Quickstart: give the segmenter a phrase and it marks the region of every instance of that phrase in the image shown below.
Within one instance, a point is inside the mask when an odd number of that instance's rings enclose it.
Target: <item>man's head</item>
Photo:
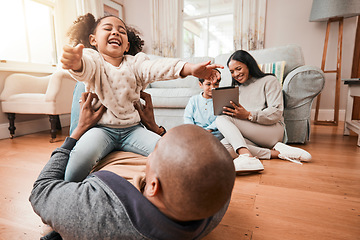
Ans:
[[[219,141],[211,134],[200,127],[193,125],[182,125],[172,129],[160,139],[153,153],[149,155],[146,171],[146,184],[144,192],[145,196],[166,215],[178,221],[187,221],[203,219],[212,216],[222,208],[230,198],[234,183],[235,177],[235,171],[231,156]]]
[[[210,79],[203,79],[199,78],[199,87],[203,89],[203,93],[202,96],[207,99],[213,98],[212,97],[212,89],[214,88],[218,88],[221,80],[221,76],[216,82],[214,82]],[[219,70],[218,69],[214,69],[216,70],[221,74]]]

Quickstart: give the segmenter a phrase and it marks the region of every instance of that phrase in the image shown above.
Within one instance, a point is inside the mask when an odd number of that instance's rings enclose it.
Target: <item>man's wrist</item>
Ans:
[[[70,137],[74,139],[79,140],[82,135],[89,129],[87,128],[83,128],[78,125],[74,130]]]
[[[157,133],[161,136],[163,136],[166,132],[166,130],[163,126],[159,126],[160,133]]]

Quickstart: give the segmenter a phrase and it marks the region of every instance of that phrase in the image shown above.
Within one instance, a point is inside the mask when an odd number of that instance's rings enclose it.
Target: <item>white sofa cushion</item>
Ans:
[[[173,88],[175,89],[167,88],[148,88],[144,91],[150,94],[151,94],[152,98],[153,106],[156,108],[185,108],[187,104],[190,97],[196,95],[200,93],[201,89],[202,88],[198,87],[196,88]]]

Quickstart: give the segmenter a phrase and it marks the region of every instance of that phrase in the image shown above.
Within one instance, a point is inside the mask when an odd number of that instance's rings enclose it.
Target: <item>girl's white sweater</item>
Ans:
[[[83,50],[83,56],[82,58],[83,68],[82,72],[68,71],[76,80],[85,82],[86,87],[86,91],[95,92],[98,96],[100,101],[107,109],[98,123],[110,127],[121,128],[133,126],[140,122],[140,117],[133,104],[140,99],[140,91],[145,89],[149,83],[156,81],[175,79],[180,77],[180,73],[185,63],[179,59],[169,58],[162,58],[154,60],[150,60],[146,54],[140,52],[134,56],[129,55],[125,55],[120,65],[116,67],[104,60],[100,53],[92,49],[87,48]]]

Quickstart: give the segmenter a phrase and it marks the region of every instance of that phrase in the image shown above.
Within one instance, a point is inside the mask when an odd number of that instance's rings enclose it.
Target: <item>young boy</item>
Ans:
[[[184,124],[194,124],[199,126],[212,133],[216,137],[220,140],[224,138],[223,136],[217,128],[215,122],[216,117],[213,112],[212,89],[219,87],[220,82],[221,78],[215,83],[212,82],[212,80],[204,79],[199,79],[199,86],[204,90],[198,95],[192,96],[189,101],[185,109],[184,116]],[[219,73],[221,72],[216,69]]]

